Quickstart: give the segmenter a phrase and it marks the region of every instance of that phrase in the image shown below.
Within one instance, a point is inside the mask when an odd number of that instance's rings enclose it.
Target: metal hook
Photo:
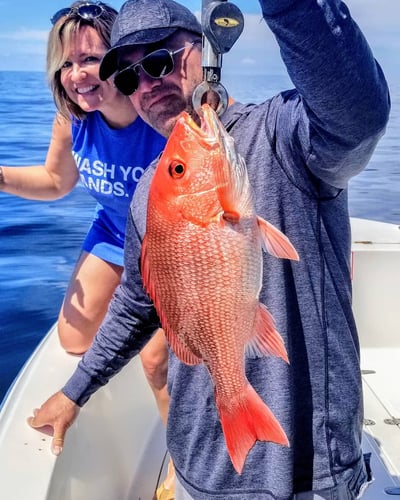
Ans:
[[[198,85],[194,91],[192,98],[193,106],[195,110],[198,110],[202,104],[207,103],[211,105],[214,108],[218,115],[222,115],[227,108],[228,104],[228,95],[227,91],[224,86],[220,82],[216,83],[204,81],[199,85]]]

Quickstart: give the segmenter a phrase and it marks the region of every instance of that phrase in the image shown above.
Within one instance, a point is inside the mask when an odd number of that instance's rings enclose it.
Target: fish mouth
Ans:
[[[188,126],[195,135],[204,140],[211,143],[225,144],[225,136],[228,135],[224,129],[222,124],[219,119],[217,113],[207,104],[203,104],[197,111],[200,121],[200,127],[194,118],[185,111],[182,114],[182,119],[186,126]]]
[[[222,135],[223,130],[222,125],[220,121],[216,112],[207,104],[203,104],[199,111],[199,114],[201,122],[201,130],[205,135],[209,137],[213,137],[218,140],[222,139]]]
[[[219,148],[221,149],[221,154],[225,156],[228,161],[236,163],[240,161],[234,145],[234,140],[225,129],[216,112],[209,104],[205,103],[197,110],[200,121],[200,127],[193,117],[185,111],[182,112],[180,120],[184,127],[187,127],[193,135],[210,149]]]
[[[202,132],[208,137],[213,137],[216,142],[220,145],[228,161],[233,162],[238,162],[239,160],[234,144],[234,140],[225,129],[216,111],[208,104],[203,104],[200,110],[201,128]]]

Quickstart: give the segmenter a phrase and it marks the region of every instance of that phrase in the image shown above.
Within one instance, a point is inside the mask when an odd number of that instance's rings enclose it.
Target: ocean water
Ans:
[[[79,184],[74,191],[61,200],[50,202],[38,202],[21,199],[0,192],[0,402],[26,360],[57,318],[69,278],[80,251],[80,245],[88,228],[94,209],[94,202]],[[43,164],[51,134],[51,128],[55,109],[43,73],[13,72],[0,72],[0,165],[28,165]],[[390,121],[385,135],[381,140],[367,168],[350,183],[350,215],[400,224],[400,75],[394,75],[389,81],[393,105]],[[226,75],[224,83],[235,99],[245,102],[259,102],[281,90],[292,87],[287,75],[279,73],[267,76],[248,75],[244,78],[233,74]]]
[[[64,198],[53,202],[41,202],[26,200],[0,192],[0,401],[20,369],[57,317],[71,272],[80,251],[80,245],[88,228],[95,203],[80,185],[75,190]],[[0,72],[0,165],[28,165],[43,164],[47,152],[55,110],[51,95],[48,89],[44,73]]]

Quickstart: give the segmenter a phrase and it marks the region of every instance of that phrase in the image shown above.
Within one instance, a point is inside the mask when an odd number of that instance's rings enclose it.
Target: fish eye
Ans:
[[[172,178],[177,179],[181,178],[185,173],[186,170],[184,165],[181,163],[177,161],[170,163],[169,169],[169,173]]]

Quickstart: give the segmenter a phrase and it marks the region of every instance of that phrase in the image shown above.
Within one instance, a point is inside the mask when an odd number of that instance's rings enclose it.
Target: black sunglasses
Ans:
[[[121,93],[127,96],[131,95],[138,89],[139,83],[139,69],[143,70],[149,77],[156,79],[160,79],[171,74],[174,70],[174,56],[184,50],[189,44],[193,46],[197,43],[201,43],[201,40],[186,43],[185,46],[173,51],[169,50],[165,48],[159,49],[147,55],[139,61],[128,66],[117,73],[114,78],[114,85]]]
[[[104,7],[102,6],[101,2],[93,2],[95,3],[88,2],[77,6],[64,8],[61,9],[54,14],[50,20],[53,25],[61,18],[65,16],[70,16],[75,14],[83,19],[90,20],[100,17],[104,11]]]

